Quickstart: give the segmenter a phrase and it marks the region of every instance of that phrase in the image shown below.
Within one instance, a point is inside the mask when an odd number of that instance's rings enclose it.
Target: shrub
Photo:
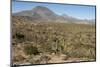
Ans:
[[[37,48],[37,47],[30,45],[28,45],[24,47],[24,52],[29,55],[35,54],[34,55],[40,54],[39,53],[39,52]]]
[[[17,42],[24,42],[25,38],[24,34],[20,32],[15,34],[16,36]]]
[[[25,59],[22,55],[18,55],[13,57],[13,62],[17,62],[25,60]]]

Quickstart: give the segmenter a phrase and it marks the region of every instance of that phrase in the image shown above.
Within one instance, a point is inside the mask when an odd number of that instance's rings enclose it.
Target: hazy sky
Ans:
[[[63,4],[54,4],[42,3],[28,2],[20,2],[16,1],[18,2],[14,1],[12,3],[12,11],[13,13],[18,12],[25,10],[30,10],[37,6],[43,6],[47,7],[51,10],[57,14],[61,14],[59,15],[63,14],[67,14],[67,15],[81,19],[95,19],[95,6],[85,6],[75,5],[71,5],[65,4],[67,5]]]

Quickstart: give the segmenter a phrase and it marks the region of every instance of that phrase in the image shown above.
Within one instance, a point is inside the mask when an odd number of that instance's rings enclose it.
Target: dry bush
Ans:
[[[20,62],[26,59],[21,55],[16,55],[18,56],[14,56],[12,60],[14,61],[12,62]]]

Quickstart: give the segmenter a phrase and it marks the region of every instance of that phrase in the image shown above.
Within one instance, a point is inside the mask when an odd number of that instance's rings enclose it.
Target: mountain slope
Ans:
[[[68,15],[64,14],[63,15],[58,15],[48,8],[46,7],[43,7],[43,6],[36,6],[36,7],[30,10],[21,11],[21,12],[13,13],[13,16],[26,16],[26,17],[29,17],[27,18],[28,19],[30,20],[31,19],[31,21],[39,21],[39,22],[63,22],[63,23],[78,23],[78,24],[95,24],[95,22],[94,22],[95,20],[81,20],[81,19],[79,19],[69,16]],[[30,17],[30,18],[29,18]]]

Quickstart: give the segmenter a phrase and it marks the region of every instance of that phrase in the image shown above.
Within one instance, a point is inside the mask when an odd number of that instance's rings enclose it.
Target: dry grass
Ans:
[[[12,42],[13,48],[12,46],[13,52],[13,63],[16,64],[27,64],[25,63],[32,64],[36,64],[51,63],[68,62],[80,61],[80,60],[84,61],[88,61],[95,60],[95,51],[96,47],[95,40],[95,27],[94,25],[78,24],[60,23],[50,22],[46,23],[42,22],[37,22],[25,20],[23,18],[19,17],[13,17],[12,24],[13,25],[12,29],[13,43]],[[53,59],[55,56],[55,60]],[[19,56],[14,56],[17,55]],[[17,54],[16,52],[17,50]],[[63,55],[65,56],[62,56]],[[60,58],[62,59],[59,59]],[[53,62],[54,61],[56,62]],[[60,62],[57,62],[58,61]]]

